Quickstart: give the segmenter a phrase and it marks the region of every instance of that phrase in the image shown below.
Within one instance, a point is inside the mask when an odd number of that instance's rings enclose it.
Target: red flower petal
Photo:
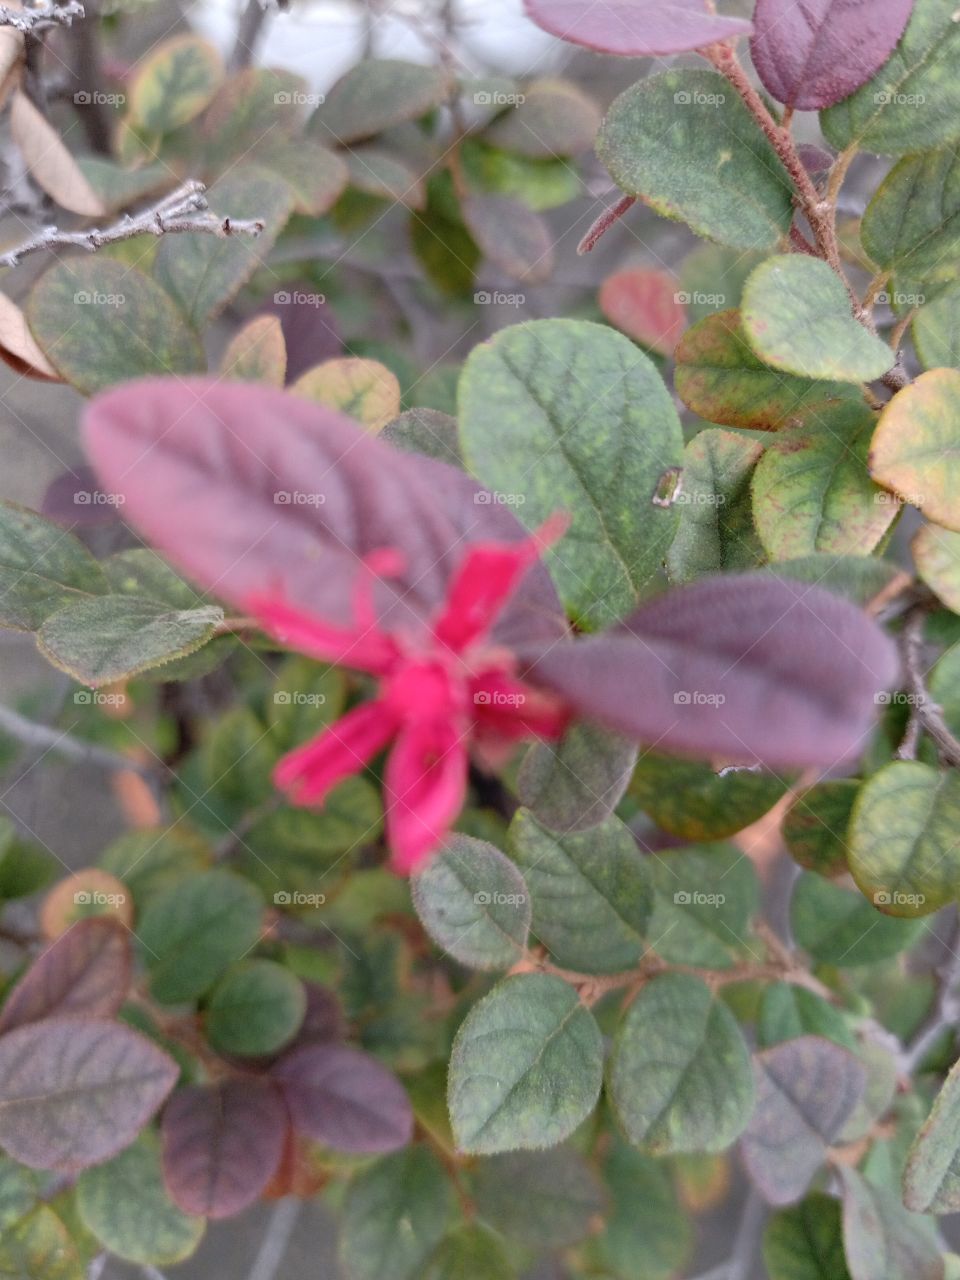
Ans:
[[[382,676],[393,666],[399,654],[399,649],[393,638],[370,625],[350,629],[333,626],[314,615],[269,597],[257,597],[248,601],[247,608],[263,627],[280,642],[320,661],[338,664]]]
[[[387,800],[387,829],[394,869],[403,874],[413,873],[444,839],[462,807],[466,793],[468,758],[461,736],[453,724],[433,721],[417,723],[402,731],[388,760],[385,776]]]
[[[570,721],[570,714],[561,700],[554,695],[537,690],[499,670],[479,674],[471,683],[473,710],[477,730],[484,735],[492,735],[511,741],[531,736],[557,739],[563,732]]]
[[[350,712],[316,738],[284,756],[274,770],[274,783],[282,790],[287,792],[293,802],[300,805],[319,804],[337,783],[362,769],[369,760],[390,741],[397,728],[397,722],[381,701],[377,700],[361,706]]]
[[[568,516],[558,513],[545,522],[531,537],[515,544],[478,543],[468,550],[450,583],[445,606],[434,626],[435,637],[455,652],[461,652],[475,640],[489,632],[526,571],[565,531],[569,524]]]

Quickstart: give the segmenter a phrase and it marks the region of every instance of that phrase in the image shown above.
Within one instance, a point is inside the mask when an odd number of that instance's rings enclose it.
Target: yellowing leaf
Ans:
[[[353,417],[373,430],[378,431],[399,414],[401,394],[398,380],[390,370],[375,360],[359,358],[339,358],[327,361],[304,373],[293,385],[292,390],[309,399],[339,410]]]
[[[26,319],[20,307],[4,294],[0,293],[0,357],[17,372],[23,375],[49,381],[63,381],[36,342],[26,323]]]
[[[38,185],[64,209],[90,218],[104,215],[105,206],[92,188],[58,134],[32,102],[19,90],[13,98],[10,120],[12,138],[22,154],[25,164]]]
[[[240,380],[260,382],[279,387],[283,386],[286,373],[287,356],[285,341],[279,320],[274,316],[265,315],[256,317],[240,330],[231,341],[221,361],[220,370],[224,377]]]
[[[142,63],[131,87],[129,113],[132,122],[153,133],[167,133],[195,118],[210,102],[224,78],[224,67],[217,50],[204,40],[188,34],[164,42]]]
[[[960,531],[960,371],[940,368],[923,373],[915,382],[898,393],[883,410],[872,440],[869,460],[871,473],[876,481],[899,494],[905,501],[919,508],[931,520],[949,529]]]

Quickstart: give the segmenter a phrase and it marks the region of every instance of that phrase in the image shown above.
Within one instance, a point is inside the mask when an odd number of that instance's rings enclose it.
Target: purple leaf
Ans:
[[[303,373],[326,360],[343,354],[343,342],[333,309],[323,294],[311,282],[299,282],[285,285],[275,291],[268,301],[257,310],[258,315],[273,315],[279,319],[285,343],[287,355],[286,379],[288,384],[296,381]]]
[[[531,657],[530,677],[563,695],[576,709],[661,750],[775,767],[833,766],[854,757],[875,720],[875,695],[895,685],[899,664],[894,644],[861,610],[825,590],[760,574],[707,578],[656,597],[608,632],[555,645]]]
[[[12,1158],[30,1167],[73,1172],[106,1160],[127,1147],[152,1117],[174,1085],[180,1071],[173,1059],[146,1037],[122,1024],[100,1019],[57,1017],[19,1027],[0,1038],[0,1144]]]
[[[40,513],[69,527],[94,527],[117,522],[119,514],[117,505],[109,500],[112,495],[105,494],[100,490],[92,467],[81,465],[63,472],[50,483],[44,494]]]
[[[840,102],[868,81],[885,62],[904,31],[915,0],[758,0],[754,16],[755,28],[750,51],[760,80],[771,95],[782,103],[803,110],[819,110]]]
[[[404,554],[408,572],[379,591],[378,608],[383,623],[418,626],[443,598],[447,582],[471,541],[493,538],[514,541],[526,535],[521,525],[501,504],[474,501],[481,486],[454,467],[413,455],[402,455],[340,413],[274,388],[170,377],[129,382],[94,399],[85,415],[86,447],[105,485],[125,498],[124,516],[191,578],[218,597],[243,608],[252,594],[280,596],[337,624],[348,625],[360,557],[382,547],[395,547]],[[548,573],[539,565],[528,574],[501,619],[496,635],[500,642],[560,635],[565,621]]]
[[[304,982],[307,1001],[305,1016],[295,1039],[287,1049],[287,1053],[304,1046],[322,1043],[336,1042],[343,1039],[346,1031],[344,1014],[339,999],[331,989],[312,982]]]
[[[413,1114],[407,1094],[397,1079],[375,1059],[353,1048],[339,1045],[317,1045],[298,1049],[287,1055],[272,1071],[272,1075],[282,1086],[294,1128],[304,1135],[340,1151],[355,1154],[386,1153],[403,1147],[412,1140]]]
[[[740,1144],[747,1171],[769,1204],[784,1205],[800,1199],[825,1158],[828,1145],[838,1136],[865,1089],[866,1070],[852,1053],[829,1041],[810,1035],[789,1040],[755,1056],[756,1107]]]
[[[177,1092],[164,1110],[162,1125],[164,1179],[173,1201],[186,1213],[217,1219],[236,1215],[259,1198],[279,1167],[289,1122],[284,1103],[277,1089],[268,1082],[252,1079],[237,1079],[210,1085],[194,1085]]]
[[[128,992],[132,969],[132,950],[128,930],[117,921],[106,917],[94,917],[79,921],[57,939],[37,958],[11,991],[0,1013],[0,1033],[55,1015],[78,1015],[109,1018],[118,1012]]]
[[[752,27],[748,21],[710,13],[703,0],[525,0],[526,13],[541,28],[564,40],[602,52],[634,57],[682,52],[696,49],[711,43],[751,33]]]

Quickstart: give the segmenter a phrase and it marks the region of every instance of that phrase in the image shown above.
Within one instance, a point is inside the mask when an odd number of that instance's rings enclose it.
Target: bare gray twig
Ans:
[[[25,745],[57,753],[65,757],[83,763],[95,764],[112,771],[134,771],[151,781],[155,780],[155,774],[133,759],[71,736],[67,731],[35,722],[8,707],[0,705],[0,730]]]
[[[33,33],[60,25],[70,26],[75,18],[82,19],[85,15],[84,5],[77,0],[67,0],[61,6],[48,1],[30,8],[14,9],[0,4],[0,26],[8,26],[25,33]]]
[[[900,1068],[906,1076],[915,1072],[948,1029],[954,1030],[960,1020],[960,922],[957,922],[951,935],[948,958],[938,971],[939,983],[937,997],[930,1015],[903,1055]]]
[[[103,246],[144,234],[160,235],[179,232],[204,233],[223,238],[235,235],[259,236],[265,224],[260,220],[232,220],[209,211],[204,184],[191,180],[138,215],[125,215],[112,226],[64,233],[57,226],[48,226],[17,247],[0,254],[0,267],[15,267],[28,254],[57,247],[78,247],[92,252]]]
[[[935,743],[942,760],[947,765],[960,768],[960,742],[948,726],[941,709],[931,698],[926,685],[926,666],[924,658],[924,629],[930,609],[926,602],[921,602],[910,609],[905,619],[900,639],[909,690],[912,702],[911,718],[906,736],[898,752],[899,759],[915,758],[921,727]]]

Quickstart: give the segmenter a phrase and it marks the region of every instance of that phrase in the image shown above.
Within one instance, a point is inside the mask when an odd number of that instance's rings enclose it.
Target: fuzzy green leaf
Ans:
[[[861,237],[864,248],[877,267],[897,271],[916,281],[956,275],[956,259],[960,244],[960,149],[955,145],[943,150],[908,156],[897,163],[878,188],[864,215],[861,226]]]
[[[221,1053],[242,1056],[261,1056],[274,1053],[292,1040],[302,1024],[307,1006],[306,990],[299,979],[282,965],[266,960],[252,960],[243,962],[227,972],[210,994],[206,1009],[206,1032],[211,1044]]]
[[[47,617],[64,607],[108,591],[109,585],[99,564],[74,536],[55,523],[24,507],[5,501],[0,503],[0,625],[23,631],[36,630]]]
[[[891,957],[906,949],[915,941],[922,929],[919,921],[896,919],[882,914],[860,894],[834,884],[813,873],[805,873],[797,880],[791,903],[791,923],[795,939],[816,961],[842,968],[872,963]]]

